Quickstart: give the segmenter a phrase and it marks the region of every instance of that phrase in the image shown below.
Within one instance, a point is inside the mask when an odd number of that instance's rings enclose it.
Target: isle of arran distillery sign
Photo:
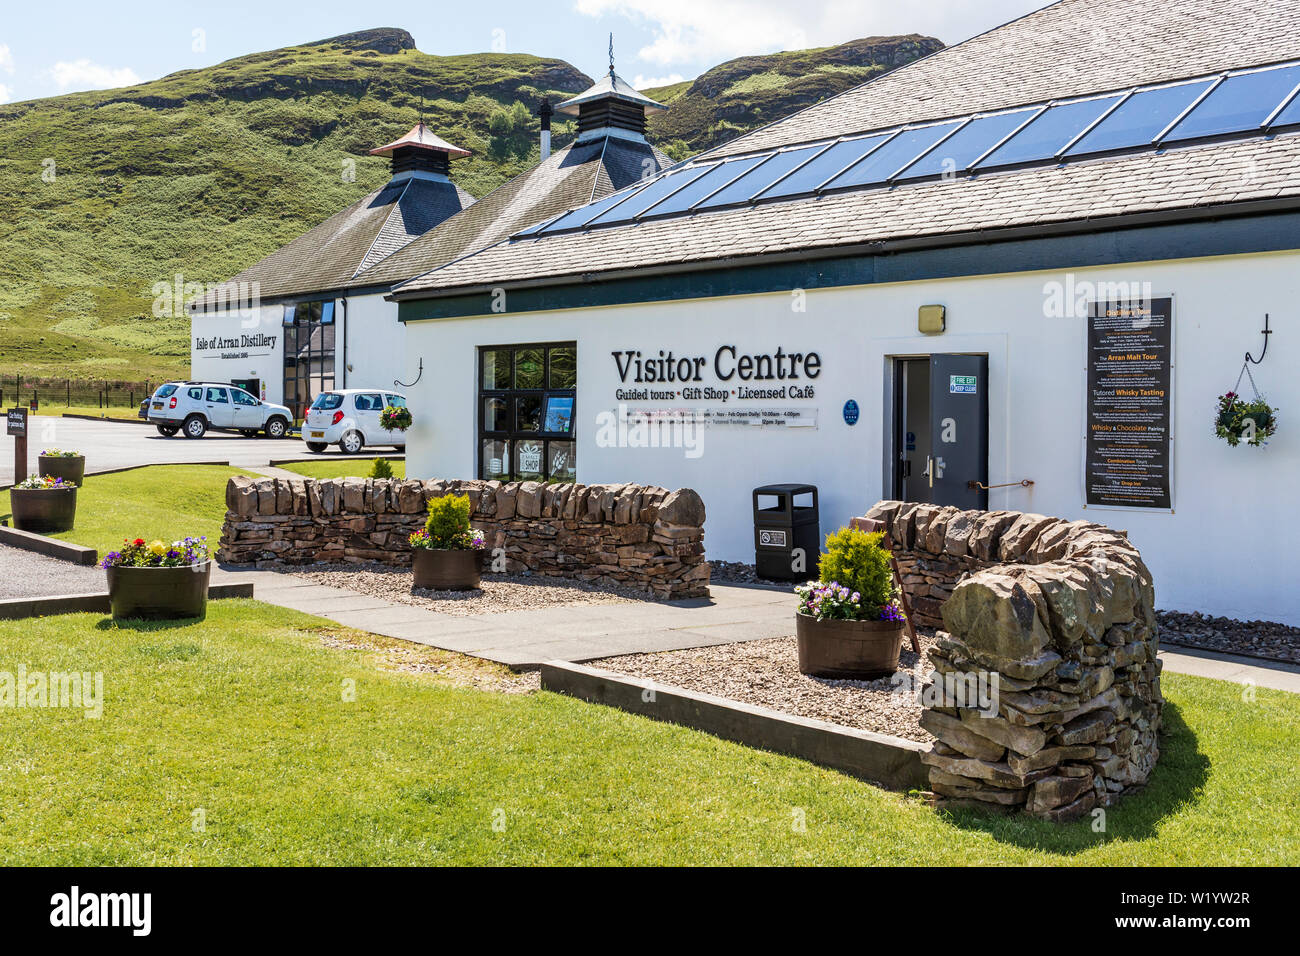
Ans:
[[[1167,297],[1131,302],[1095,302],[1090,309],[1088,329],[1085,478],[1086,503],[1090,506],[1172,509],[1171,456],[1173,299]]]

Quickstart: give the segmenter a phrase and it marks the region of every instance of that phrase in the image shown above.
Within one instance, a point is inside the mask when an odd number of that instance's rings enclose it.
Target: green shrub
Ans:
[[[864,608],[888,604],[895,596],[890,553],[881,546],[882,532],[871,533],[845,527],[826,537],[826,553],[821,556],[819,566],[820,580],[827,584],[835,582],[861,595],[861,603]]]
[[[383,458],[378,458],[374,460],[369,473],[369,477],[375,479],[387,479],[395,477],[392,468],[388,460]]]
[[[430,499],[427,506],[428,514],[425,530],[429,538],[429,546],[436,549],[448,549],[461,547],[470,530],[471,503],[467,495],[447,495]]]

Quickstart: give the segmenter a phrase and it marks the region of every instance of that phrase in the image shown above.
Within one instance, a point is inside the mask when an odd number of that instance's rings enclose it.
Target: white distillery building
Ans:
[[[578,134],[570,144],[550,151],[550,103],[541,101],[542,150],[539,163],[476,201],[451,180],[451,161],[470,154],[438,137],[422,122],[401,138],[369,152],[391,157],[392,179],[385,185],[232,278],[192,305],[191,366],[193,378],[234,383],[267,400],[288,405],[300,421],[317,394],[333,388],[392,388],[405,371],[405,333],[396,304],[385,297],[393,287],[571,208],[603,197],[665,169],[672,160],[645,140],[645,114],[666,108],[636,92],[612,73],[554,109],[577,117]]]
[[[1067,0],[890,73],[592,203],[581,205],[395,288],[407,334],[405,374],[416,422],[407,442],[409,475],[645,483],[696,488],[707,505],[706,545],[711,558],[753,561],[752,488],[796,481],[819,487],[823,534],[885,497],[1089,519],[1127,530],[1152,568],[1160,607],[1300,624],[1299,560],[1283,528],[1297,511],[1289,490],[1300,465],[1300,380],[1300,12],[1293,0],[1187,0],[1171,15],[1153,0]],[[1220,394],[1257,388],[1281,417],[1267,444],[1229,446],[1214,430]],[[662,447],[649,447],[641,420],[684,422]]]

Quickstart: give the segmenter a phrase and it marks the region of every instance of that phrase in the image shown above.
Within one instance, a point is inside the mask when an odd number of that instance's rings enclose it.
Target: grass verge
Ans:
[[[1262,689],[1249,701],[1237,685],[1176,675],[1163,678],[1170,704],[1164,755],[1146,791],[1107,811],[1104,833],[1086,821],[1062,826],[972,812],[937,814],[919,802],[796,760],[750,749],[689,730],[555,695],[498,693],[515,680],[499,668],[436,651],[405,648],[396,667],[379,640],[312,617],[248,601],[219,601],[201,622],[121,623],[89,614],[0,623],[0,671],[90,671],[104,674],[103,717],[89,720],[76,708],[9,708],[0,713],[0,856],[11,864],[73,865],[160,864],[1142,864],[1209,865],[1300,863],[1300,696]]]
[[[322,479],[345,477],[367,477],[375,459],[347,460],[320,459],[285,464],[280,467],[311,478]],[[388,460],[395,478],[406,478],[405,461],[389,459]]]
[[[225,513],[224,489],[229,476],[249,474],[236,468],[216,465],[159,465],[99,476],[88,475],[78,493],[76,526],[70,531],[49,535],[55,538],[98,549],[101,555],[117,548],[127,536],[170,541],[187,536],[207,535],[211,549],[215,552]],[[2,499],[6,513],[11,509],[7,490]]]

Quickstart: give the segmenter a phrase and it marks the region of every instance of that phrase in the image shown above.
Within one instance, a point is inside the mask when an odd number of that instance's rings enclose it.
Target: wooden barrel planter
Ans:
[[[77,498],[77,488],[26,489],[10,488],[12,519],[17,529],[41,534],[55,533],[70,530],[74,527]]]
[[[413,548],[413,588],[436,590],[459,590],[476,589],[480,587],[481,550],[472,549],[457,549],[443,550],[423,548]]]
[[[872,679],[891,675],[896,672],[905,625],[904,621],[817,620],[808,614],[796,613],[796,625],[799,671],[810,676],[862,679]]]
[[[85,468],[85,456],[50,456],[40,455],[38,459],[38,472],[41,477],[53,477],[82,486]]]
[[[168,619],[201,617],[205,615],[211,566],[209,561],[202,564],[177,567],[153,567],[111,566],[106,568],[112,617],[119,618]]]

